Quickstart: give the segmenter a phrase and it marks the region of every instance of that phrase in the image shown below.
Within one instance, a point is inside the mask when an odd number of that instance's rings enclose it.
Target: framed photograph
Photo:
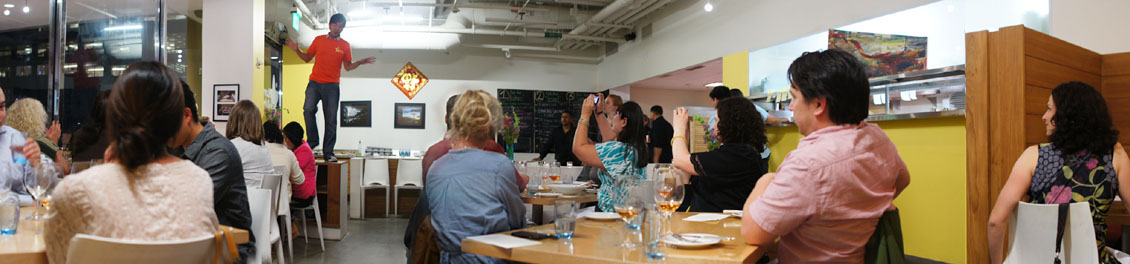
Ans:
[[[231,112],[235,105],[240,100],[239,91],[239,84],[216,84],[214,87],[215,94],[214,95],[214,104],[212,120],[216,121],[225,122],[229,120]]]
[[[425,104],[421,103],[395,103],[394,108],[394,128],[401,129],[399,128],[412,129],[425,129]]]
[[[371,127],[371,122],[372,118],[371,111],[371,101],[342,101],[340,104],[341,117],[340,121],[341,127]]]

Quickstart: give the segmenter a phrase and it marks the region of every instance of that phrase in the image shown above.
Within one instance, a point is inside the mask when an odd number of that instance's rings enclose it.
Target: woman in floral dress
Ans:
[[[1078,82],[1069,82],[1060,85],[1053,90],[1047,104],[1047,109],[1042,118],[1046,127],[1046,134],[1050,142],[1028,147],[1016,162],[1009,177],[997,200],[990,217],[988,234],[990,253],[993,263],[1001,263],[1005,257],[1005,234],[1008,229],[1007,221],[1021,199],[1027,196],[1027,202],[1038,204],[1057,204],[1081,202],[1089,202],[1101,263],[1121,263],[1114,257],[1113,250],[1106,247],[1106,214],[1113,203],[1116,195],[1123,197],[1123,206],[1130,208],[1130,186],[1123,186],[1130,183],[1130,162],[1122,145],[1117,142],[1119,132],[1113,128],[1111,117],[1102,95],[1091,86]]]

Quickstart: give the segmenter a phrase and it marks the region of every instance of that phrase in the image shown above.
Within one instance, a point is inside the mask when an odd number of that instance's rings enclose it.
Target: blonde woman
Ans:
[[[480,90],[466,91],[460,96],[448,118],[451,125],[446,137],[451,141],[451,151],[436,160],[428,171],[425,193],[429,208],[432,213],[430,222],[435,229],[439,247],[441,263],[502,263],[501,260],[479,255],[461,253],[461,242],[463,238],[511,230],[524,227],[525,208],[520,198],[515,181],[515,172],[512,162],[502,154],[483,149],[501,127],[502,111],[500,104],[492,95]]]
[[[275,174],[269,150],[266,146],[266,142],[263,131],[261,115],[256,105],[248,100],[240,100],[232,110],[225,135],[236,148],[240,156],[246,185],[250,188],[258,188],[261,184],[263,174]]]
[[[64,175],[69,174],[69,165],[64,160],[57,144],[59,138],[61,134],[58,121],[53,121],[49,130],[47,126],[48,116],[42,103],[35,99],[29,98],[25,98],[16,101],[8,107],[6,124],[11,127],[21,132],[25,133],[39,144],[42,154],[52,159],[55,163],[57,168]]]

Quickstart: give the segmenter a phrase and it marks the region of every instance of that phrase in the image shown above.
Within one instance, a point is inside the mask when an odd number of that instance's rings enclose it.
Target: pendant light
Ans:
[[[25,14],[30,12],[30,9],[27,3],[27,0],[25,0],[25,4],[22,10]]]

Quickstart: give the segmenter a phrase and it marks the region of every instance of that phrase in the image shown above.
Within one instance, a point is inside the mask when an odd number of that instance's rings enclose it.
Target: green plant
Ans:
[[[508,115],[504,115],[504,126],[500,132],[506,144],[515,144],[519,136],[520,132],[520,119],[515,112],[511,111]]]

